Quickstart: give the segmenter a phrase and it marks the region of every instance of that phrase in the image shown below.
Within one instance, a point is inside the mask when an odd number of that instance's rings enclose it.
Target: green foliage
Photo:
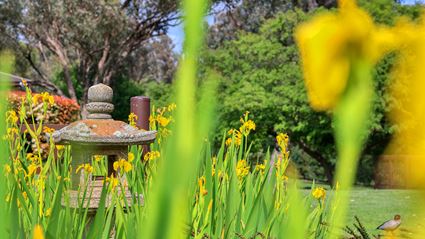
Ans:
[[[6,124],[4,123],[6,120],[6,110],[7,100],[5,92],[9,91],[8,78],[2,75],[0,77],[0,123],[0,135],[5,135],[7,131],[6,130]],[[14,59],[10,52],[2,51],[0,54],[0,71],[8,73],[13,71],[13,67]],[[4,202],[0,202],[0,212],[3,218],[3,222],[0,226],[0,232],[2,235],[6,235],[10,221],[10,215],[7,211],[7,206]],[[4,140],[0,140],[0,150],[3,156],[0,159],[0,170],[3,170],[3,166],[8,162],[9,158],[9,154],[7,142]],[[5,183],[0,183],[0,199],[6,198],[7,186]],[[0,173],[0,181],[5,182],[7,178],[4,173]]]
[[[155,81],[151,81],[141,84],[141,87],[145,88],[146,96],[147,96],[151,98],[151,105],[156,106],[160,106],[169,105],[169,104],[174,102],[172,92],[173,94],[173,85],[165,83],[159,83]]]
[[[357,216],[354,216],[355,220],[357,221],[353,223],[353,225],[354,229],[349,226],[344,227],[344,231],[355,239],[371,239],[372,237],[367,231],[366,229],[360,220]],[[373,236],[373,238],[379,238],[379,236]]]
[[[235,126],[227,123],[231,119],[239,117],[246,109],[250,112],[258,127],[253,135],[254,145],[259,145],[252,150],[255,151],[275,145],[274,137],[278,131],[290,132],[292,142],[309,148],[311,154],[325,155],[331,162],[334,157],[332,130],[329,115],[314,112],[309,106],[299,64],[298,52],[294,44],[293,33],[294,27],[308,17],[304,12],[297,10],[279,14],[272,20],[266,22],[260,29],[259,34],[241,32],[238,39],[225,43],[224,47],[206,52],[205,56],[206,66],[220,73],[219,97],[222,102],[218,111],[220,119],[219,132],[227,128],[234,128]],[[217,139],[221,136],[216,134]],[[326,166],[324,161],[322,167]]]
[[[88,172],[92,171],[93,176],[105,176],[108,171],[106,157],[97,155],[93,157],[91,165],[80,166],[76,169],[71,167],[71,152],[76,146],[62,147],[49,140],[50,149],[46,160],[42,161],[39,154],[34,152],[30,154],[27,147],[20,147],[27,143],[26,137],[18,137],[18,130],[10,130],[6,136],[9,147],[6,151],[14,156],[1,165],[4,169],[7,177],[6,185],[8,211],[13,213],[13,228],[6,234],[13,238],[34,233],[34,228],[41,227],[46,238],[58,238],[71,235],[75,238],[108,238],[112,233],[117,238],[161,238],[167,236],[173,238],[179,233],[186,238],[250,238],[257,237],[274,238],[286,235],[301,239],[323,237],[328,229],[322,225],[326,214],[325,195],[316,198],[313,194],[302,195],[296,187],[296,179],[286,177],[290,158],[288,153],[282,153],[277,157],[266,154],[258,164],[248,162],[251,146],[248,133],[244,131],[240,144],[233,140],[228,146],[223,138],[218,154],[213,154],[209,143],[202,140],[208,128],[204,121],[212,120],[211,101],[214,91],[209,87],[204,87],[202,95],[206,95],[200,103],[198,120],[201,127],[195,133],[198,142],[194,142],[195,153],[184,159],[193,162],[192,171],[186,177],[184,182],[174,183],[188,165],[181,165],[182,160],[175,160],[175,150],[169,152],[171,143],[175,144],[176,129],[175,124],[162,125],[155,112],[152,113],[157,122],[150,125],[161,134],[168,126],[173,132],[171,137],[162,137],[150,145],[152,151],[143,158],[141,146],[130,146],[128,161],[123,160],[130,165],[130,170],[114,169],[115,178],[111,175],[103,186],[89,187],[82,185],[74,192],[82,198],[79,202],[71,201],[70,190],[74,182],[69,178],[74,174],[79,174],[87,180],[91,176]],[[5,124],[8,129],[16,129],[19,124],[35,123],[10,112]],[[95,193],[100,195],[98,212],[93,216],[87,211],[86,204]],[[28,134],[32,135],[36,146],[40,146],[39,138],[49,133],[42,133],[43,121],[35,129],[29,128]],[[144,201],[142,206],[139,197],[133,197],[128,201],[121,193],[126,186],[132,195],[143,195]],[[287,152],[288,141],[282,133],[279,146],[282,152]],[[174,107],[163,107],[159,116],[168,118],[173,111]],[[32,111],[31,93],[28,89],[25,102]],[[177,200],[176,194],[181,194],[181,199]],[[189,142],[185,136],[183,144]],[[179,106],[175,111],[183,109]],[[158,236],[150,237],[153,233]],[[244,121],[248,121],[247,114]]]
[[[134,96],[138,96],[146,94],[141,86],[133,81],[125,77],[121,76],[121,78],[115,81],[113,86],[114,92],[113,103],[115,107],[112,116],[114,119],[119,120],[127,121],[130,113],[130,98]]]
[[[116,105],[113,114],[112,112],[112,117],[117,120],[127,121],[130,113],[130,101],[131,97],[136,96],[148,96],[151,100],[151,107],[156,107],[166,105],[168,105],[173,102],[172,95],[172,85],[167,83],[152,81],[142,83],[138,83],[130,79],[125,76],[121,76],[121,79],[115,81],[113,86],[114,92],[113,104]]]
[[[326,178],[329,182],[332,181],[336,155],[335,143],[330,113],[318,113],[313,111],[308,104],[305,88],[301,73],[298,51],[294,44],[293,33],[294,27],[316,13],[306,13],[300,10],[288,10],[277,14],[273,18],[263,23],[257,33],[240,31],[237,39],[225,42],[216,49],[205,50],[203,56],[204,67],[209,70],[213,70],[219,74],[219,89],[218,96],[222,103],[218,106],[219,126],[219,132],[223,132],[227,128],[235,128],[231,120],[241,115],[246,110],[250,111],[257,126],[253,139],[256,146],[252,151],[258,151],[275,145],[273,137],[279,131],[284,131],[290,134],[292,145],[301,150],[295,157],[310,158],[318,162],[324,171],[317,170],[315,178]],[[375,91],[377,95],[374,99],[372,107],[372,116],[369,123],[369,129],[370,136],[366,143],[362,152],[357,178],[357,182],[369,184],[373,179],[373,171],[377,158],[384,150],[395,127],[390,125],[386,117],[387,111],[391,105],[392,100],[386,96],[385,91],[390,79],[389,72],[395,57],[390,55],[376,65],[373,75]],[[398,16],[405,15],[412,18],[418,18],[420,11],[420,6],[403,6],[389,0],[359,1],[361,5],[372,14],[376,21],[383,24],[393,24]],[[221,135],[217,133],[215,138],[218,143]],[[316,12],[329,11],[325,9],[317,9]],[[311,160],[307,159],[299,161],[307,162]],[[300,165],[301,168],[309,165]],[[325,85],[327,79],[323,79]]]

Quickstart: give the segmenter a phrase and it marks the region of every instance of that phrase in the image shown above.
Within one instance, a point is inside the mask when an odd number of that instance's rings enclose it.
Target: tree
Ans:
[[[306,12],[312,11],[319,7],[331,8],[336,6],[336,0],[255,0],[236,0],[234,1],[228,1],[224,8],[217,13],[214,18],[214,24],[209,28],[208,41],[208,47],[215,48],[222,44],[224,41],[236,39],[238,31],[242,30],[247,32],[258,33],[260,27],[265,21],[274,17],[280,12],[284,12],[288,10],[301,9]]]
[[[29,1],[25,0],[19,1],[9,1],[1,2],[0,8],[2,12],[8,12],[9,18],[5,19],[6,33],[9,39],[33,67],[42,81],[60,94],[59,88],[50,82],[51,75],[47,74],[42,64],[52,58],[58,62],[61,69],[69,96],[74,99],[78,98],[72,78],[72,68],[76,69],[77,82],[83,87],[83,102],[87,101],[87,90],[91,84],[102,83],[111,84],[115,73],[121,68],[130,55],[149,39],[153,37],[163,35],[169,26],[176,24],[179,18],[178,7],[178,2],[173,0],[156,1],[152,0],[140,1],[118,1],[109,3],[101,1],[72,1],[68,0],[50,1]]]
[[[331,116],[331,112],[319,113],[312,110],[308,102],[300,67],[300,61],[293,37],[294,28],[301,22],[315,13],[305,13],[301,10],[287,10],[276,15],[262,24],[257,33],[242,31],[237,32],[235,39],[225,41],[215,49],[209,49],[205,51],[203,61],[208,71],[213,70],[219,74],[219,97],[223,103],[219,105],[219,128],[221,133],[226,129],[237,127],[237,122],[228,124],[241,116],[246,110],[250,111],[253,118],[257,124],[257,129],[253,135],[254,145],[260,145],[265,148],[275,145],[274,138],[277,132],[285,132],[289,133],[292,145],[298,147],[321,165],[328,182],[332,182],[334,167],[336,160],[336,153]],[[361,157],[358,180],[365,183],[370,183],[373,178],[373,171],[375,162],[386,146],[395,127],[388,122],[386,115],[386,111],[396,99],[390,99],[386,92],[386,87],[389,83],[389,74],[394,56],[390,55],[375,67],[375,85],[377,94],[373,107],[373,114],[370,120],[369,138],[364,147]],[[402,6],[390,0],[371,1],[363,1],[359,2],[374,16],[376,21],[385,24],[394,24],[395,17],[405,14],[414,18],[419,16],[420,8],[415,6]],[[217,140],[221,139],[221,134],[217,134]]]
[[[295,26],[306,18],[306,14],[300,10],[289,10],[277,15],[274,19],[265,22],[260,28],[258,33],[239,32],[238,39],[225,42],[223,46],[215,50],[210,50],[206,53],[207,65],[221,74],[219,90],[219,97],[224,102],[220,107],[219,111],[220,122],[231,122],[239,118],[244,111],[249,111],[257,125],[253,138],[254,144],[264,148],[275,144],[274,139],[278,132],[288,132],[292,143],[297,145],[313,158],[317,160],[324,169],[327,179],[332,182],[333,163],[328,157],[334,157],[333,138],[330,118],[327,114],[314,112],[309,106],[299,64],[299,56],[292,36]],[[219,128],[221,132],[230,127],[238,127],[232,124],[221,124]]]
[[[173,50],[174,45],[171,38],[166,35],[161,36],[150,39],[139,48],[132,53],[127,60],[125,72],[126,70],[129,78],[136,82],[141,83],[151,81],[170,83],[172,82],[177,66],[178,56]]]

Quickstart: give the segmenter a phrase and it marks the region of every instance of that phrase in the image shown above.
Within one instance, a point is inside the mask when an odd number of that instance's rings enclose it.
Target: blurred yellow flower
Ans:
[[[215,156],[213,157],[212,158],[212,176],[214,176],[215,175],[216,167],[217,158]]]
[[[235,136],[235,144],[237,145],[241,145],[242,141],[242,133],[240,131],[236,131]]]
[[[226,146],[229,146],[232,142],[232,138],[227,138],[225,142]]]
[[[103,156],[101,155],[94,155],[94,158],[96,162],[100,162],[103,158]]]
[[[128,162],[130,162],[130,163],[134,161],[135,157],[135,155],[131,152],[129,152],[128,155]]]
[[[38,155],[34,155],[33,153],[27,153],[26,155],[26,159],[30,161],[34,161],[33,162],[38,160]]]
[[[277,142],[282,151],[286,151],[289,140],[289,138],[287,134],[279,133],[276,137]]]
[[[77,167],[76,172],[77,173],[81,170],[85,170],[83,171],[87,173],[91,173],[93,172],[93,168],[90,164],[86,163],[88,164],[81,164],[81,165]]]
[[[31,163],[28,167],[28,172],[26,176],[29,177],[31,177],[35,172],[39,166],[38,167],[35,163]]]
[[[171,136],[172,131],[166,128],[162,128],[158,131],[160,131],[160,136],[163,138],[165,138],[169,136],[170,134]]]
[[[6,112],[6,122],[10,124],[15,124],[17,123],[19,119],[15,111],[14,110],[10,110]]]
[[[316,16],[312,20],[300,25],[296,30],[295,37],[301,53],[305,82],[307,87],[309,100],[312,107],[317,110],[332,110],[335,106],[346,87],[348,78],[353,61],[360,60],[367,62],[372,66],[385,53],[392,49],[397,43],[395,34],[387,28],[374,25],[370,16],[356,5],[355,1],[347,0],[339,0],[340,7],[338,13],[327,13]]]
[[[37,224],[34,228],[33,235],[33,239],[44,239],[43,227],[42,229],[41,225]]]
[[[206,180],[205,176],[203,176],[198,179],[199,193],[202,196],[204,196],[208,194],[208,192],[205,188]]]
[[[116,178],[115,179],[114,174],[110,174],[112,175],[110,177],[106,177],[106,180],[104,181],[109,182],[109,184],[112,190],[116,189],[115,188],[119,183],[119,182],[118,178]]]
[[[155,127],[155,123],[156,121],[154,116],[152,115],[150,115],[149,118],[149,125],[150,129],[154,129]]]
[[[39,94],[34,94],[32,97],[32,102],[36,104],[38,104],[40,100],[41,98],[42,100],[42,96]]]
[[[134,127],[136,127],[136,121],[138,120],[138,116],[132,112],[131,112],[129,116],[128,117],[129,124]]]
[[[9,164],[5,164],[5,167],[4,165],[6,175],[7,175],[11,172],[11,168]]]
[[[48,92],[44,92],[40,94],[34,94],[32,97],[32,101],[34,104],[38,104],[41,100],[44,103],[50,103],[48,104],[52,105],[54,104],[54,100],[53,96],[51,96]]]
[[[171,103],[171,104],[167,106],[167,111],[171,112],[172,111],[175,109],[176,109],[177,105],[175,103]]]
[[[52,209],[50,208],[48,208],[45,213],[44,215],[47,217],[49,217],[51,215]]]
[[[312,196],[316,199],[323,199],[321,200],[325,199],[326,195],[326,192],[324,188],[322,187],[318,187],[314,189],[312,193]]]
[[[28,198],[27,194],[24,190],[24,192],[22,192],[22,195],[25,200],[29,199]]]
[[[147,152],[144,157],[144,161],[150,161],[160,157],[160,152],[158,151],[150,151],[152,152]]]
[[[424,123],[425,117],[425,96],[423,91],[425,87],[424,77],[425,75],[425,69],[422,65],[425,60],[425,14],[423,14],[419,24],[408,23],[404,20],[399,22],[396,26],[399,32],[398,35],[403,36],[403,44],[400,46],[398,60],[393,70],[392,74],[393,78],[390,87],[390,93],[395,102],[390,112],[390,119],[397,125],[398,129],[395,133],[393,139],[388,148],[386,154],[398,154],[409,155],[409,161],[405,162],[405,167],[407,178],[402,180],[405,180],[409,186],[425,188],[425,176],[424,172],[425,162],[425,156],[424,152],[425,146],[425,127]]]
[[[7,128],[7,131],[5,136],[4,134],[4,139],[6,139],[11,140],[15,138],[15,135],[16,137],[19,133],[18,129],[15,127],[10,127],[12,128]]]
[[[161,115],[158,115],[156,121],[157,119],[157,122],[161,125],[159,126],[165,127],[170,123],[171,119],[169,118],[167,118]]]
[[[242,125],[239,130],[242,134],[246,136],[247,135],[249,134],[251,130],[255,130],[256,128],[256,123],[255,125],[254,121],[250,120],[244,121],[241,117],[241,121]]]
[[[54,100],[53,96],[51,96],[48,92],[44,92],[41,94],[43,101],[43,102],[50,103],[48,104],[52,105],[54,104]]]
[[[231,137],[226,139],[225,145],[226,144],[228,146],[233,142],[232,137],[236,138],[235,139],[235,145],[241,145],[242,139],[242,134],[239,130],[233,129],[232,129],[228,131],[228,134],[233,136]]]
[[[113,167],[115,171],[122,170],[127,173],[128,172],[132,170],[132,164],[127,161],[124,159],[119,159],[119,160],[114,162],[113,165]]]
[[[257,171],[261,173],[262,174],[264,174],[266,166],[264,165],[266,164],[257,164],[255,167],[255,171]]]
[[[239,180],[241,180],[246,176],[250,173],[249,172],[250,166],[248,165],[246,160],[240,160],[237,162],[236,169],[236,174]]]

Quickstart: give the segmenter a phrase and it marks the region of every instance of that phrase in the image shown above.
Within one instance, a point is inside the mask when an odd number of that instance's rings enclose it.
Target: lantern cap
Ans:
[[[121,121],[116,121],[112,119],[111,114],[113,112],[114,106],[112,103],[113,91],[109,86],[102,84],[97,84],[89,88],[88,93],[88,104],[85,105],[88,112],[87,119],[74,122],[67,126],[53,133],[53,138],[56,144],[83,144],[106,145],[123,145],[146,144],[153,142],[156,136],[156,131],[150,131],[140,130],[133,126]]]

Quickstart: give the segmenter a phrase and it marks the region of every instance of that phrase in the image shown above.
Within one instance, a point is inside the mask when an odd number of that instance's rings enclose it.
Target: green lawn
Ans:
[[[400,229],[409,230],[407,231],[413,232],[417,231],[419,227],[424,227],[425,219],[424,215],[419,215],[419,208],[425,206],[418,191],[410,190],[377,190],[369,188],[355,188],[352,192],[351,196],[348,219],[351,224],[354,222],[354,216],[357,215],[369,232],[376,233],[380,231],[374,229],[385,221],[393,218],[395,214],[401,215],[402,223]]]
[[[385,221],[393,218],[395,214],[401,215],[402,223],[400,229],[405,235],[419,231],[418,228],[423,228],[425,225],[425,215],[419,215],[420,207],[425,207],[424,201],[419,191],[411,190],[400,190],[390,189],[392,190],[383,189],[377,190],[377,189],[362,187],[355,187],[351,194],[347,221],[350,226],[355,222],[354,216],[358,216],[368,232],[376,235],[381,232],[375,228]],[[328,189],[328,198],[331,197],[333,192],[329,190],[329,186],[320,185]],[[303,186],[311,185],[311,183],[305,183]],[[311,191],[303,190],[306,194]]]

